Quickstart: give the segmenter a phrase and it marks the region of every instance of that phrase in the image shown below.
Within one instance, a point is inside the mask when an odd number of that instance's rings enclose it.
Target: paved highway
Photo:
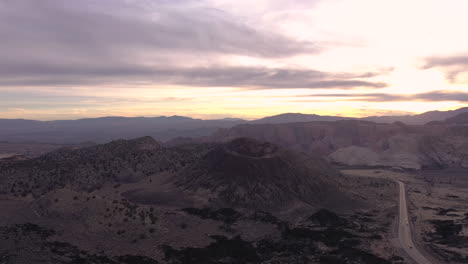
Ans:
[[[399,224],[398,235],[400,243],[402,247],[411,258],[418,264],[432,264],[432,262],[427,259],[415,246],[412,239],[411,228],[409,221],[407,204],[405,186],[403,182],[395,180],[399,185],[400,192],[399,199]]]

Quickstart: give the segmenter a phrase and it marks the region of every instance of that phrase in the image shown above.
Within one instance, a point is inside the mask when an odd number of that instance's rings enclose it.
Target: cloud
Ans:
[[[194,5],[188,0],[186,5],[178,1],[143,1],[106,0],[100,1],[82,0],[71,3],[59,0],[21,0],[11,1],[3,0],[0,4],[0,35],[3,43],[0,54],[8,58],[10,53],[14,59],[19,56],[23,59],[36,58],[52,58],[63,61],[90,59],[104,59],[114,61],[127,61],[136,59],[128,56],[150,53],[185,52],[234,54],[261,57],[284,57],[306,53],[315,53],[320,51],[315,43],[296,40],[265,30],[257,30],[251,25],[244,23],[222,11],[202,6]]]
[[[431,92],[414,94],[407,95],[399,94],[375,93],[347,93],[325,94],[303,95],[295,96],[298,97],[308,97],[325,98],[329,97],[334,99],[339,98],[344,101],[355,101],[378,102],[408,101],[438,102],[451,101],[453,102],[468,103],[468,92],[436,91]],[[318,99],[313,99],[313,101],[321,101]]]
[[[434,57],[426,58],[424,66],[422,67],[423,69],[440,68],[444,69],[446,73],[446,77],[449,81],[453,82],[457,82],[459,75],[468,71],[468,55],[458,55],[460,56],[442,57]]]
[[[405,98],[404,96],[391,94],[381,93],[367,93],[349,94],[342,93],[338,94],[320,94],[316,96],[321,97],[325,97],[346,98],[351,98],[351,100],[359,100],[364,99],[367,101],[396,101]]]
[[[370,80],[383,73],[379,72],[355,73],[329,73],[314,69],[281,67],[271,68],[265,66],[235,66],[224,60],[225,56],[252,57],[261,61],[265,65],[272,61],[305,54],[315,54],[321,51],[317,44],[309,41],[293,39],[252,23],[210,6],[210,1],[120,0],[84,0],[68,2],[61,0],[0,0],[0,87],[47,87],[107,85],[127,84],[132,85],[176,85],[204,87],[237,87],[253,89],[302,88],[338,88],[347,89],[360,87],[381,88],[387,84]],[[285,0],[274,2],[265,2],[264,10],[277,9]],[[309,5],[305,2],[298,0],[294,4]]]
[[[98,65],[34,64],[18,64],[0,65],[0,86],[55,86],[112,83],[110,84],[133,83],[166,84],[202,87],[239,87],[253,89],[307,88],[339,88],[346,89],[359,87],[374,88],[381,88],[387,85],[383,83],[367,81],[367,78],[376,76],[380,73],[359,73],[355,74],[347,73],[329,73],[311,69],[252,67],[234,67],[224,66],[198,67],[166,67],[135,65]]]
[[[357,87],[380,88],[387,84],[368,80],[381,74],[372,72],[359,74],[329,73],[313,69],[279,68],[269,68],[261,66],[230,66],[222,60],[222,56],[242,56],[253,57],[263,60],[274,60],[304,54],[314,54],[321,51],[316,43],[293,39],[264,28],[260,29],[219,9],[211,8],[202,1],[180,1],[84,0],[69,2],[58,0],[0,0],[0,86],[7,87],[36,86],[66,86],[106,84],[156,85],[161,84],[208,87],[239,87],[256,89],[275,88],[353,88]]]
[[[415,96],[418,100],[423,101],[438,101],[436,102],[445,101],[450,101],[468,103],[468,93],[464,92],[456,92],[438,91],[434,91],[436,92],[431,92],[418,94]]]
[[[371,82],[358,79],[363,76],[359,74],[336,74],[312,70],[279,68],[253,67],[218,67],[214,68],[196,68],[172,70],[163,70],[158,72],[171,76],[170,80],[177,84],[201,86],[220,86],[237,87],[260,88],[264,89],[273,88],[340,88],[344,89],[349,88],[363,87],[374,88],[381,88],[387,86],[383,83]]]
[[[0,109],[11,108],[21,105],[29,109],[38,108],[49,108],[52,106],[57,107],[57,106],[70,108],[71,107],[96,106],[119,105],[135,105],[165,103],[171,102],[172,103],[190,101],[194,99],[190,97],[170,97],[166,96],[152,97],[132,97],[127,95],[125,96],[100,96],[59,94],[52,92],[28,92],[28,93],[16,91],[2,91],[2,101],[0,101]]]

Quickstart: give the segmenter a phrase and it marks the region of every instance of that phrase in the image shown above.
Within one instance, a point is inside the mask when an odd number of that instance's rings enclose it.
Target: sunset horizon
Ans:
[[[122,114],[118,115],[94,115],[64,116],[60,118],[61,115],[57,115],[57,118],[50,117],[42,118],[39,116],[38,118],[16,117],[0,117],[0,119],[9,120],[31,120],[48,122],[46,121],[75,120],[91,119],[114,118],[145,118],[149,119],[154,118],[166,118],[175,117],[195,119],[206,120],[221,120],[238,119],[248,121],[253,121],[265,118],[286,115],[302,115],[306,116],[313,115],[325,117],[331,116],[334,117],[350,118],[361,119],[371,117],[392,117],[419,116],[417,115],[433,112],[451,112],[462,109],[468,108],[468,106],[460,107],[444,109],[437,109],[420,112],[387,111],[380,111],[372,112],[368,115],[363,112],[360,114],[344,114],[341,112],[327,112],[320,114],[314,111],[309,113],[305,112],[275,112],[267,113],[264,115],[245,115],[241,114],[237,115],[229,114],[197,114],[185,115],[176,113],[158,114],[136,115],[126,115]]]
[[[468,9],[468,2],[459,0],[446,3],[439,1],[395,1],[382,3],[369,0],[295,1],[280,0],[264,1],[252,5],[247,1],[200,0],[162,1],[87,0],[70,3],[59,0],[34,1],[30,0],[7,1],[0,1],[0,35],[4,40],[0,46],[0,118],[19,118],[39,120],[73,119],[109,116],[144,116],[177,115],[209,119],[230,117],[251,119],[291,112],[322,115],[339,115],[353,117],[417,114],[437,110],[446,111],[468,106],[468,38],[462,31],[468,20],[463,11]]]

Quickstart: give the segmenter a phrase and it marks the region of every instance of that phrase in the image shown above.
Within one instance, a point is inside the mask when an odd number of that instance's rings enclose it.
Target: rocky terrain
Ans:
[[[468,263],[468,223],[467,219],[468,205],[468,194],[467,190],[468,184],[468,169],[460,169],[426,170],[415,173],[405,173],[390,171],[368,169],[366,170],[345,170],[344,174],[349,175],[400,180],[405,182],[407,186],[407,193],[409,201],[409,212],[411,217],[410,222],[416,232],[414,237],[415,241],[419,248],[431,253],[431,261],[434,263]]]
[[[438,122],[425,125],[407,125],[400,122],[389,124],[355,120],[346,120],[331,122],[316,122],[281,124],[240,125],[229,129],[220,130],[206,141],[219,141],[228,140],[238,137],[249,137],[272,142],[292,150],[326,158],[335,163],[351,166],[393,167],[418,170],[423,168],[468,167],[468,127],[458,122],[454,123],[450,120],[462,120],[465,113],[443,122]]]
[[[401,263],[399,252],[391,247],[390,226],[396,212],[395,187],[391,181],[365,178],[356,179],[344,176],[319,158],[292,152],[274,144],[243,138],[223,143],[192,144],[174,147],[166,147],[149,137],[132,140],[121,140],[81,149],[61,149],[30,160],[12,160],[0,163],[0,263]]]
[[[168,149],[161,147],[160,143],[149,137],[132,140],[122,140],[114,141],[105,145],[100,145],[76,150],[68,148],[64,148],[46,154],[38,158],[19,162],[8,162],[0,163],[0,182],[2,191],[12,193],[16,195],[28,195],[39,196],[55,189],[66,187],[76,191],[92,191],[99,188],[107,182],[136,182],[149,175],[165,171],[174,171],[189,160],[196,157],[196,151],[186,150],[184,148]]]
[[[184,189],[199,192],[207,192],[217,195],[210,200],[218,201],[225,206],[241,206],[257,208],[282,207],[290,207],[299,202],[316,207],[329,207],[334,203],[335,207],[346,200],[348,207],[352,207],[352,197],[346,195],[345,191],[339,187],[339,174],[322,160],[300,155],[280,148],[273,144],[260,142],[247,138],[238,138],[215,148],[194,164],[181,171],[176,177],[175,184]]]
[[[445,262],[464,263],[468,263],[468,194],[467,190],[468,186],[468,170],[464,169],[452,169],[448,170],[440,171],[435,170],[425,171],[418,175],[409,193],[413,202],[413,209],[415,221],[420,227],[420,236],[425,247]]]

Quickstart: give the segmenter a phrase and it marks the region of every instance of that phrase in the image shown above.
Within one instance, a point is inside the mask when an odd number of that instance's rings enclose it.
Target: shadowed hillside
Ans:
[[[52,152],[35,159],[11,163],[0,163],[0,184],[2,192],[9,192],[19,196],[28,194],[39,195],[43,194],[54,189],[68,187],[78,191],[90,191],[100,188],[104,183],[113,182],[136,182],[148,176],[167,171],[173,172],[196,158],[197,150],[181,148],[170,149],[161,147],[160,143],[149,137],[145,137],[132,140],[118,140],[107,144],[76,150],[65,148]]]
[[[282,124],[241,125],[228,129],[221,130],[205,141],[222,141],[240,137],[249,137],[274,143],[291,150],[327,158],[336,163],[355,166],[375,166],[396,167],[408,169],[437,168],[450,166],[457,167],[468,167],[468,149],[465,144],[468,137],[468,127],[463,125],[447,125],[441,122],[437,125],[419,126],[410,126],[400,122],[388,124],[354,120],[331,122],[317,122]]]
[[[239,138],[215,148],[198,161],[180,172],[176,179],[175,184],[185,189],[202,192],[208,190],[212,195],[211,199],[230,205],[261,208],[270,207],[281,207],[298,201],[315,206],[324,206],[333,202],[337,204],[342,200],[349,199],[339,187],[339,173],[335,171],[327,164],[321,160],[295,154],[270,143],[262,142],[246,138]]]

